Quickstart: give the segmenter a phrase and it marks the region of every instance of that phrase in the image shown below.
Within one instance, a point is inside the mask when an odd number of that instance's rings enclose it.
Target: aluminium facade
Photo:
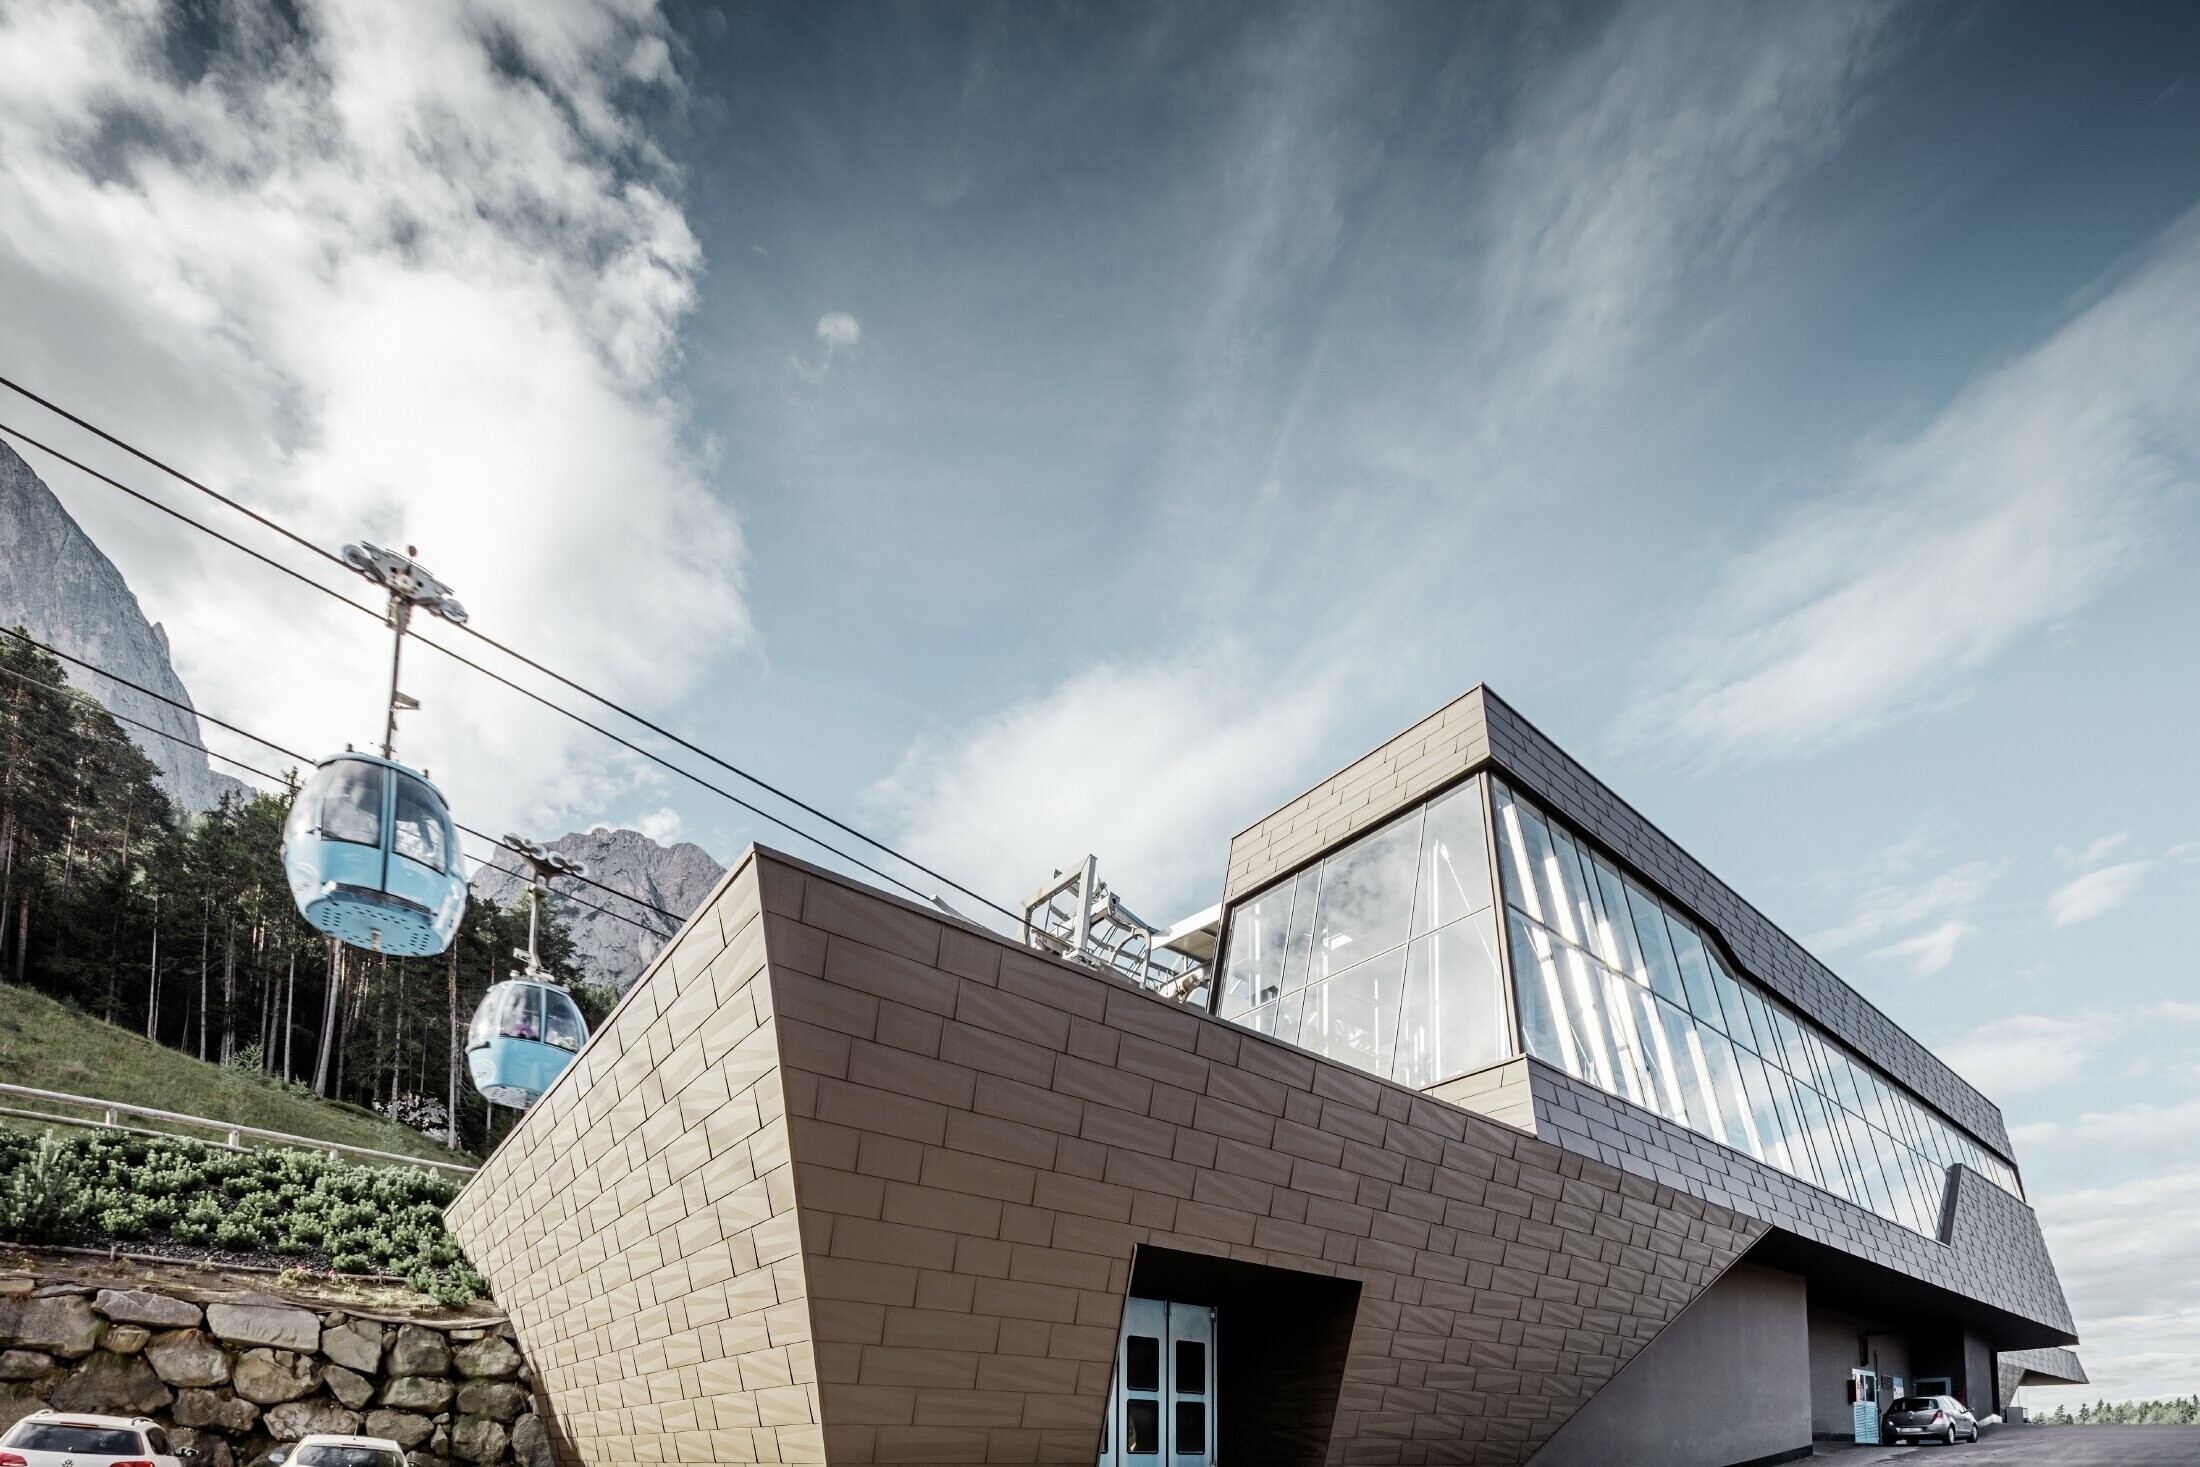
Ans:
[[[1096,1462],[1201,1467],[1217,1462],[1726,1464],[1782,1460],[1852,1428],[1855,1392],[1948,1389],[1984,1414],[2021,1380],[2075,1369],[2073,1326],[1996,1109],[1494,698],[1479,688],[1234,839],[1209,1007],[1189,1007],[761,849],[746,856],[451,1209],[451,1222],[519,1327],[562,1461]]]

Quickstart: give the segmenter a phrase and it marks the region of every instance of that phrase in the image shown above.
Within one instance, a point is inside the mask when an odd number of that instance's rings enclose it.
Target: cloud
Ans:
[[[857,318],[848,312],[834,311],[821,316],[816,327],[816,337],[829,350],[854,348],[862,339],[862,328]]]
[[[2058,1016],[2016,1015],[1990,1020],[1965,1031],[1958,1039],[1937,1048],[1939,1056],[1984,1094],[1999,1096],[2025,1095],[2064,1083],[2081,1073],[2089,1059],[2113,1038],[2115,1023],[2109,1016],[2089,1013]]]
[[[2082,1353],[2092,1385],[2064,1390],[2027,1390],[2025,1400],[2036,1408],[2057,1403],[2183,1395],[2194,1391],[2194,1361],[2200,1358],[2200,1231],[2191,1221],[2200,1211],[2200,1171],[2187,1166],[2110,1186],[2062,1191],[2033,1199],[2084,1341]]]
[[[643,815],[632,823],[632,828],[646,837],[661,844],[671,844],[679,840],[684,828],[683,818],[679,812],[669,807],[663,807]]]
[[[2029,353],[1972,384],[1914,437],[1864,449],[1847,484],[1787,514],[1758,544],[1730,559],[1706,597],[1655,657],[1656,689],[1637,698],[1622,724],[1715,757],[1788,756],[1836,744],[1963,697],[1969,676],[2039,632],[2086,609],[2143,562],[2168,505],[2188,488],[2196,422],[2188,408],[2200,385],[2200,212],[2166,230],[2142,264]]]
[[[2094,866],[2128,843],[2129,831],[2123,831],[2101,836],[2093,841],[2081,851],[2073,851],[2067,847],[2057,847],[2056,856],[2068,866],[2078,869]]]
[[[1827,880],[1826,886],[1835,891],[1857,890],[1848,920],[1808,935],[1806,946],[1829,953],[1930,923],[1932,928],[1876,950],[1872,955],[1906,957],[1913,961],[1938,954],[1939,963],[1919,971],[1938,971],[1951,958],[1958,943],[1978,930],[1965,919],[1978,905],[2005,869],[2005,862],[1973,860],[1928,873],[1927,866],[1940,852],[1921,831],[1870,854],[1858,871]]]
[[[2052,926],[2060,928],[2101,916],[2122,906],[2134,895],[2145,876],[2155,863],[2150,860],[2138,860],[2112,865],[2088,872],[2055,889],[2047,899]]]
[[[2176,1021],[2200,1023],[2200,1003],[2168,1001],[2156,1006],[2153,1012],[2159,1016]]]
[[[1979,933],[1975,924],[1959,919],[1951,919],[1929,930],[1874,950],[1870,956],[1908,962],[1916,974],[1922,976],[1941,972],[1950,965],[1960,944]]]
[[[1282,784],[1300,775],[1333,726],[1341,705],[1332,682],[1301,680],[1280,696],[1247,685],[1234,659],[1218,656],[1162,663],[1099,665],[999,712],[919,740],[870,797],[893,825],[897,845],[1011,907],[1069,861],[1090,851],[1099,858],[1101,875],[1140,916],[1164,923],[1217,900],[1229,836],[1280,799]]]
[[[394,8],[367,0],[190,7],[25,0],[0,14],[0,299],[8,299],[10,372],[332,547],[353,539],[415,545],[486,630],[618,695],[654,703],[678,696],[713,662],[750,644],[738,525],[711,495],[670,383],[703,261],[642,116],[676,90],[663,21],[649,3],[466,3]],[[203,705],[298,746],[332,749],[376,730],[387,642],[376,627],[142,511],[30,455],[169,631],[182,672]],[[399,751],[432,766],[469,821],[494,827],[587,811],[632,783],[631,772],[511,695],[417,650],[407,657],[406,688],[424,701]],[[87,456],[133,483],[167,492],[150,470],[93,446]],[[84,436],[10,402],[10,419],[77,445]]]
[[[1787,182],[1838,147],[1866,77],[1884,55],[1887,6],[1773,7],[1742,12],[1697,12],[1652,5],[1624,6],[1597,40],[1539,88],[1515,139],[1501,151],[1493,194],[1494,231],[1482,261],[1479,294],[1488,306],[1487,341],[1504,365],[1493,422],[1504,423],[1529,407],[1577,403],[1579,392],[1627,372],[1691,274],[1725,258],[1772,212]]]

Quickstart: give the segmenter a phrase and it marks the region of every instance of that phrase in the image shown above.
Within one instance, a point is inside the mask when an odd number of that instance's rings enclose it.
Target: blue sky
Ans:
[[[1088,847],[1134,907],[1170,917],[1216,897],[1228,833],[1476,681],[1487,682],[2003,1104],[2108,1394],[2200,1390],[2200,986],[2183,918],[2200,898],[2194,481],[2200,390],[2200,19],[2179,7],[840,6],[456,5],[400,22],[334,1],[179,31],[133,7],[91,27],[68,5],[23,2],[1,18],[0,254],[9,369],[336,541],[411,538],[482,619],[1005,901]],[[373,636],[158,533],[58,470],[54,487],[124,566],[207,706],[308,742],[350,737],[372,710],[342,662],[371,658]],[[414,748],[488,822],[630,823],[730,853],[771,830],[473,684],[424,666]]]

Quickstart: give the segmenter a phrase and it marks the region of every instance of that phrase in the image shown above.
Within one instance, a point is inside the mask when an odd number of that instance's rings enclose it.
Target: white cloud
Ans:
[[[2073,869],[2080,869],[2096,865],[2129,842],[2129,831],[2122,831],[2098,837],[2081,851],[2073,851],[2067,847],[2057,847],[2056,854],[2058,858]]]
[[[1979,929],[1972,923],[1959,919],[1951,919],[1924,932],[1886,945],[1873,951],[1871,956],[1907,962],[1919,977],[1940,972],[1949,967],[1961,943],[1978,934]]]
[[[2114,1022],[2106,1015],[2083,1013],[2063,1016],[2015,1015],[1989,1020],[1936,1049],[1941,1058],[1984,1094],[1995,1096],[2025,1095],[2061,1084],[2080,1074],[2090,1059],[2114,1036]]]
[[[1099,858],[1101,876],[1143,917],[1165,923],[1216,900],[1229,836],[1279,800],[1279,786],[1302,772],[1331,727],[1339,704],[1331,681],[1307,678],[1279,697],[1245,685],[1228,657],[1157,664],[1102,664],[965,727],[922,739],[907,751],[897,771],[871,791],[902,848],[1011,908],[1066,863],[1089,851]]]
[[[649,812],[631,823],[631,827],[646,837],[661,844],[671,844],[679,840],[684,829],[684,820],[680,813],[668,806]]]
[[[1503,365],[1491,422],[1502,424],[1532,405],[1574,405],[1580,392],[1627,371],[1693,271],[1726,259],[1771,212],[1784,185],[1839,144],[1866,75],[1883,53],[1884,5],[1699,11],[1638,3],[1621,9],[1598,39],[1539,89],[1516,138],[1502,151],[1493,194],[1493,235],[1483,259],[1480,292],[1490,311],[1488,342]]]
[[[1839,924],[1809,934],[1805,945],[1822,952],[1832,952],[1899,933],[1909,934],[1873,949],[1870,956],[1906,961],[1921,975],[1946,969],[1961,944],[1980,930],[1969,918],[2005,868],[2003,863],[1975,859],[1931,872],[1927,866],[1940,852],[1921,831],[1871,854],[1857,872],[1830,879],[1825,884],[1835,891],[1857,890],[1850,916]]]
[[[678,695],[712,660],[749,643],[736,523],[710,496],[668,383],[702,263],[663,162],[633,111],[672,84],[663,22],[649,3],[456,3],[412,8],[342,0],[294,9],[256,2],[189,11],[144,0],[99,7],[25,0],[0,14],[0,299],[8,299],[10,371],[330,546],[356,539],[421,546],[421,559],[458,590],[479,626],[615,693],[652,702]],[[384,633],[97,488],[30,454],[171,634],[180,668],[203,705],[295,744],[330,749],[377,728]],[[631,784],[629,770],[510,695],[417,650],[405,678],[426,712],[408,721],[400,752],[433,766],[472,824],[580,814]],[[88,457],[147,489],[168,488],[145,467],[95,448]],[[50,422],[10,402],[9,416],[34,432]]]
[[[1963,696],[1967,676],[2027,638],[2089,606],[2142,561],[2164,508],[2187,482],[2196,421],[2188,410],[2200,383],[2200,215],[2189,215],[2163,235],[2144,264],[2025,356],[1975,382],[1914,437],[1864,450],[1849,484],[1787,515],[1768,536],[1725,566],[1712,592],[1657,658],[1658,690],[1639,698],[1621,723],[1715,755],[1782,756],[1834,744]]]
[[[2200,1003],[2169,1001],[2156,1005],[2154,1011],[2158,1016],[2176,1021],[2200,1023]]]
[[[862,341],[862,328],[857,318],[848,312],[834,311],[821,316],[816,327],[816,338],[830,350],[852,348]]]
[[[2082,1336],[2081,1354],[2093,1383],[2083,1388],[2027,1390],[2024,1401],[2036,1409],[2100,1399],[2132,1399],[2189,1394],[2195,1389],[2194,1362],[2200,1359],[2200,1231],[2191,1221],[2200,1214],[2200,1171],[2187,1166],[2110,1186],[2062,1191],[2033,1199]]]
[[[2135,893],[2154,862],[2149,859],[2116,864],[2086,873],[2059,887],[2050,894],[2048,904],[2052,925],[2059,928],[2101,916],[2125,904]]]

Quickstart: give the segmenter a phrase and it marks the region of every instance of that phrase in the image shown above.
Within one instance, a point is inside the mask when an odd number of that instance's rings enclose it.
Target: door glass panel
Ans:
[[[1175,1390],[1181,1394],[1203,1395],[1206,1391],[1206,1344],[1201,1340],[1178,1340],[1176,1344],[1175,1375]]]
[[[1206,1407],[1203,1401],[1179,1401],[1176,1406],[1174,1452],[1179,1455],[1200,1455],[1206,1451]]]
[[[382,766],[346,760],[333,768],[323,799],[320,822],[321,835],[327,839],[369,845],[380,845],[384,770]]]
[[[1151,1398],[1127,1400],[1125,1414],[1125,1446],[1128,1453],[1136,1455],[1156,1454],[1159,1450],[1159,1402]]]
[[[1137,1391],[1158,1391],[1160,1387],[1160,1344],[1157,1337],[1134,1335],[1128,1337],[1126,1351],[1126,1389]]]

